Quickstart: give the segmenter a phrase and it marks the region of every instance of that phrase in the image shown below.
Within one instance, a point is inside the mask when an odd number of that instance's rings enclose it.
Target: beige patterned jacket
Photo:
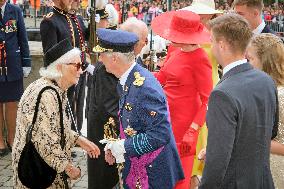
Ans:
[[[58,100],[55,92],[51,90],[48,90],[43,93],[41,99],[36,123],[33,130],[32,139],[38,152],[49,165],[55,169],[58,173],[63,172],[69,161],[71,161],[71,149],[74,145],[79,135],[71,130],[71,117],[67,115],[67,111],[65,111],[67,103],[67,94],[50,80],[44,78],[40,78],[27,87],[20,101],[17,116],[17,121],[16,132],[12,155],[12,163],[14,174],[14,188],[19,189],[23,189],[25,188],[20,181],[17,174],[17,169],[20,156],[25,144],[26,133],[29,125],[31,125],[34,113],[35,105],[38,94],[43,87],[48,86],[52,86],[59,92],[62,101],[64,129],[66,144],[64,151],[61,149],[60,142],[61,137],[60,132],[60,118]],[[54,189],[57,188],[64,188],[64,183],[59,174],[58,174],[54,182],[50,188]]]

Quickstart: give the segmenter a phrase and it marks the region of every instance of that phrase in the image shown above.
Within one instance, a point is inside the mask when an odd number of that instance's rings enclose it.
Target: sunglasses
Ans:
[[[80,62],[76,63],[69,63],[66,65],[71,65],[75,67],[76,67],[76,69],[78,72],[81,68],[82,70],[82,63]]]

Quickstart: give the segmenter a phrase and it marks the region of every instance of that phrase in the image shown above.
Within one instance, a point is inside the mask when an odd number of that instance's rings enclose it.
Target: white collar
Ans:
[[[127,80],[128,76],[136,64],[136,62],[133,62],[126,72],[123,74],[122,75],[119,79],[119,81],[122,86],[123,88]]]
[[[4,14],[6,5],[7,3],[6,2],[2,5],[1,9],[2,19],[4,18]]]
[[[225,73],[226,73],[233,68],[237,66],[248,62],[247,59],[241,59],[243,60],[239,60],[231,63],[224,67],[223,71],[223,75],[225,75]]]
[[[253,31],[254,34],[261,34],[261,33],[265,27],[265,23],[262,19],[262,23],[255,29]]]

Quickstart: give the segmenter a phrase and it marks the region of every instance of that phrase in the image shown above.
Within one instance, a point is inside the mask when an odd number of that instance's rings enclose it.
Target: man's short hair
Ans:
[[[244,53],[252,35],[248,22],[241,16],[237,14],[233,13],[229,13],[218,17],[210,21],[209,22],[209,26],[216,40],[219,41],[223,39],[230,44],[232,52],[236,51],[239,52]]]
[[[256,8],[261,11],[263,9],[264,5],[263,0],[234,0],[233,5],[232,3],[232,7],[235,7],[237,5],[242,6],[244,5],[250,8]]]

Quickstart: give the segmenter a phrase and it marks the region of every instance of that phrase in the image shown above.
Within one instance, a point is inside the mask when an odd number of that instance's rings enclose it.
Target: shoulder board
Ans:
[[[43,17],[45,18],[51,18],[54,14],[55,13],[52,12],[48,13],[48,14]]]

